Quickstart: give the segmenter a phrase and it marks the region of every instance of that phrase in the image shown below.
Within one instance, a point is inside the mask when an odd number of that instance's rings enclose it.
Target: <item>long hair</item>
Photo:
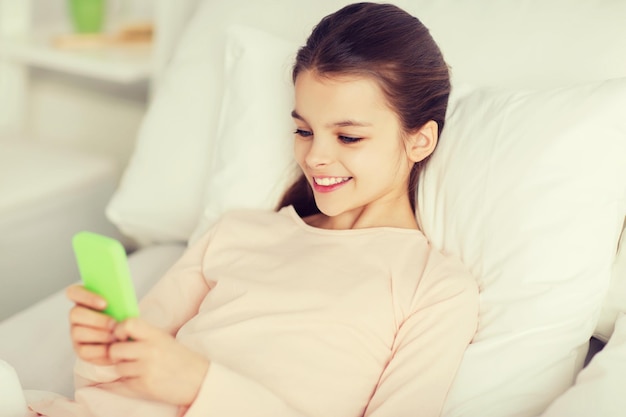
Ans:
[[[319,76],[357,75],[371,78],[377,82],[391,108],[399,117],[402,129],[406,133],[415,132],[430,120],[437,122],[439,135],[443,129],[450,88],[449,70],[440,50],[427,29],[418,19],[396,6],[389,4],[367,3],[356,3],[347,6],[323,18],[313,30],[305,45],[299,49],[292,72],[293,82],[303,71],[314,71]],[[311,188],[303,173],[286,191],[277,208],[293,205],[299,215],[303,217],[320,212],[316,205]],[[408,192],[411,207],[415,210],[415,195],[420,171],[426,162],[427,158],[415,164],[410,174]]]

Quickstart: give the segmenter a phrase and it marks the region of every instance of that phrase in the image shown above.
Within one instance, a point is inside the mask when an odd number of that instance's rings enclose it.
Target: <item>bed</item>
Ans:
[[[568,0],[543,0],[457,2],[453,0],[403,0],[395,3],[419,17],[431,30],[452,70],[453,92],[442,141],[419,182],[417,218],[432,244],[460,256],[476,276],[481,290],[481,316],[478,332],[467,351],[443,412],[446,417],[620,416],[626,408],[626,398],[621,391],[626,371],[626,240],[624,231],[626,204],[626,3],[618,0],[600,0],[572,5]],[[144,293],[174,260],[226,210],[242,207],[272,208],[290,173],[291,98],[288,66],[315,22],[348,1],[332,0],[312,2],[233,0],[206,0],[169,3],[171,17],[163,32],[173,36],[172,49],[161,62],[156,91],[138,137],[135,152],[106,210],[107,217],[141,248],[129,257],[139,295]],[[0,323],[0,357],[15,368],[25,388],[71,395],[71,365],[74,359],[67,338],[66,314],[69,304],[57,293]],[[585,366],[591,339],[593,359]]]

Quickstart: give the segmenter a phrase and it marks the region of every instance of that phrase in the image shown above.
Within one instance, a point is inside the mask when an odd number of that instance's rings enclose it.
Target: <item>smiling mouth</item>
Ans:
[[[344,183],[351,179],[353,177],[313,177],[313,180],[316,185],[327,187]]]

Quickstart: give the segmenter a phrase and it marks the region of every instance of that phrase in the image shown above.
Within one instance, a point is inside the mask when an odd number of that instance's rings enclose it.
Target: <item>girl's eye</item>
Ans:
[[[312,136],[314,134],[310,131],[309,131],[302,129],[297,128],[294,132],[294,134],[305,138]]]
[[[360,141],[363,138],[357,137],[352,137],[343,135],[339,135],[339,140],[344,143],[347,144],[355,143]]]

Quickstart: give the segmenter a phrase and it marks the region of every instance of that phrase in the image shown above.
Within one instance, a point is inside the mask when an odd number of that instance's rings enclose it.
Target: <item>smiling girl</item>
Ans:
[[[295,157],[309,186],[313,191],[313,203],[320,213],[306,220],[309,224],[328,229],[349,229],[385,226],[418,229],[409,193],[409,179],[415,163],[423,160],[432,152],[437,142],[437,123],[431,120],[413,132],[404,132],[400,120],[375,80],[352,74],[321,74],[313,68],[299,73],[295,81],[296,107],[292,114],[296,124]]]
[[[450,85],[447,67],[438,48],[421,22],[393,5],[362,3],[348,6],[322,19],[298,53],[293,72],[295,89],[294,128],[294,154],[302,174],[284,196],[277,211],[237,211],[227,214],[196,244],[191,247],[141,302],[141,317],[117,324],[101,313],[106,301],[79,286],[69,287],[67,294],[76,304],[70,315],[74,348],[78,354],[76,402],[63,399],[31,405],[36,410],[51,416],[394,416],[439,416],[462,356],[477,326],[478,294],[474,280],[459,261],[436,250],[419,229],[415,215],[415,189],[420,169],[434,150],[443,127]]]

